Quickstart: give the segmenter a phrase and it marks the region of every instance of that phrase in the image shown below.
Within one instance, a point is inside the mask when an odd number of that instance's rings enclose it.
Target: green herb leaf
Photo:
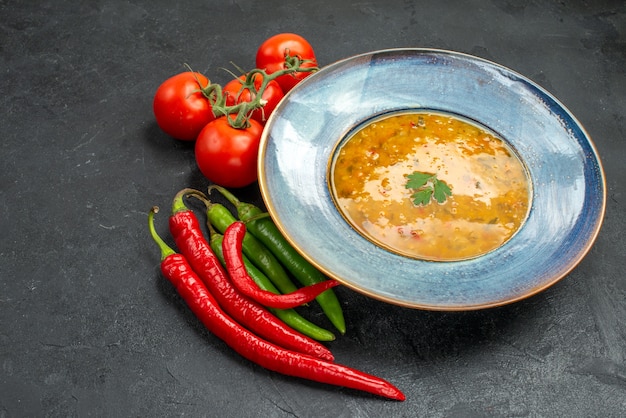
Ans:
[[[420,190],[415,193],[411,196],[413,199],[413,203],[416,205],[426,205],[430,202],[432,194],[433,194],[433,189],[429,187]]]
[[[451,196],[451,190],[449,186],[444,182],[440,180],[435,180],[433,185],[434,189],[434,193],[433,194],[438,203],[444,203],[448,196]]]
[[[415,193],[411,196],[415,205],[428,205],[433,197],[441,204],[452,194],[451,189],[445,182],[437,179],[436,174],[420,172],[416,171],[406,176],[408,180],[405,186],[406,188],[415,190]]]
[[[434,175],[434,174],[418,172],[414,172],[414,173],[407,175],[408,180],[405,187],[409,189],[418,189],[425,185]]]

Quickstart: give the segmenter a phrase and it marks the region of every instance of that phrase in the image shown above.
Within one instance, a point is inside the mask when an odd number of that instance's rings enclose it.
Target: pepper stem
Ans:
[[[212,190],[216,190],[226,198],[235,208],[241,221],[247,224],[253,220],[253,218],[257,218],[263,211],[258,207],[250,203],[242,202],[228,190],[220,186],[216,185],[211,185],[208,189],[209,194]]]
[[[245,220],[245,222],[246,224],[252,222],[262,219],[271,218],[268,212],[262,212],[264,213],[260,213],[257,215],[252,216]]]
[[[148,215],[148,224],[151,235],[154,241],[159,247],[161,251],[161,261],[162,261],[169,256],[176,253],[173,249],[166,244],[156,231],[154,224],[154,214],[159,211],[159,206],[153,206],[150,211]]]
[[[234,195],[229,191],[223,187],[218,185],[210,185],[208,188],[208,193],[210,194],[212,190],[216,190],[226,198],[230,203],[236,207],[238,207],[241,205],[241,201]]]
[[[184,200],[185,196],[193,196],[199,198],[200,200],[207,199],[206,195],[200,191],[190,188],[184,188],[177,193],[174,198],[172,204],[172,214],[189,210],[187,206],[185,205]]]
[[[195,198],[201,201],[208,207],[211,203],[207,196],[207,195],[200,191],[195,189],[184,189],[181,193],[184,191],[184,195]]]
[[[212,204],[206,195],[200,191],[193,189],[187,189],[186,195],[193,197],[203,202],[205,206],[207,211],[208,211]],[[210,236],[215,235],[216,231],[210,221],[207,218],[206,224],[208,228]]]

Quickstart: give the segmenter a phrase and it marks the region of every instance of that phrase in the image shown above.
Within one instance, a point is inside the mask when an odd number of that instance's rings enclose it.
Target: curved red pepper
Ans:
[[[309,302],[315,299],[320,294],[329,289],[340,284],[334,280],[327,280],[323,282],[308,286],[303,287],[293,292],[285,294],[279,295],[260,289],[247,273],[242,256],[242,241],[246,232],[246,228],[243,222],[238,221],[230,225],[224,233],[223,248],[224,256],[228,272],[232,281],[237,289],[247,296],[261,304],[273,308],[284,309],[293,308]]]
[[[196,215],[190,210],[183,209],[175,212],[169,219],[170,231],[180,252],[186,257],[193,269],[199,276],[222,308],[237,321],[252,331],[280,346],[328,360],[333,361],[335,356],[323,345],[289,327],[262,306],[243,295],[233,286],[221,264],[205,239]]]
[[[340,364],[328,362],[312,356],[284,349],[258,337],[234,321],[221,310],[216,301],[181,254],[173,254],[164,259],[161,265],[161,272],[173,285],[192,311],[209,330],[245,358],[267,369],[283,374],[329,384],[351,388],[396,400],[405,401],[405,395],[395,386],[383,379]]]
[[[161,272],[168,279],[191,310],[207,329],[245,358],[267,369],[283,374],[338,386],[352,388],[399,401],[405,400],[405,395],[395,386],[383,379],[339,364],[328,362],[318,358],[279,347],[257,336],[236,322],[223,311],[183,255],[175,253],[156,233],[153,222],[153,216],[157,209],[155,208],[149,213],[149,226],[151,234],[161,251]]]

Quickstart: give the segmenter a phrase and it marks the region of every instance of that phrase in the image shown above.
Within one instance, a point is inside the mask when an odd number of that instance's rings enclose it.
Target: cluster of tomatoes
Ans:
[[[261,44],[256,55],[256,68],[230,81],[224,87],[210,82],[208,78],[197,72],[189,71],[178,74],[168,79],[159,86],[154,97],[153,109],[157,124],[168,135],[183,141],[195,141],[195,158],[199,169],[211,182],[227,187],[244,187],[257,180],[257,159],[260,140],[266,121],[285,94],[303,79],[318,69],[316,58],[310,43],[297,34],[283,33],[271,37]]]

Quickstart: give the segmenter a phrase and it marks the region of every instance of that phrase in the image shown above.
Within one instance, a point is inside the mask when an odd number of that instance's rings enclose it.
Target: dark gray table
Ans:
[[[626,7],[623,1],[520,2],[507,0],[433,1],[190,1],[31,1],[0,0],[0,124],[2,128],[0,178],[0,417],[70,416],[361,417],[581,416],[616,417],[626,414],[626,332],[625,223]],[[253,68],[256,47],[271,34],[287,31],[301,33],[313,43],[321,66],[357,53],[393,47],[430,47],[461,51],[496,61],[529,77],[559,98],[585,126],[600,151],[607,177],[608,197],[605,224],[591,252],[569,276],[545,292],[514,305],[479,312],[441,313],[406,309],[371,300],[346,289],[338,289],[347,316],[348,334],[329,344],[338,361],[387,378],[406,392],[404,404],[279,375],[241,359],[200,325],[158,271],[159,256],[146,230],[146,211],[155,204],[167,207],[174,193],[185,186],[204,188],[207,184],[194,165],[192,146],[171,139],[156,128],[151,109],[152,94],[163,79],[183,70],[184,62],[222,83],[230,78],[222,69],[232,61],[245,68]],[[256,185],[239,192],[242,197],[261,203]],[[165,216],[157,217],[157,228],[165,233]]]

